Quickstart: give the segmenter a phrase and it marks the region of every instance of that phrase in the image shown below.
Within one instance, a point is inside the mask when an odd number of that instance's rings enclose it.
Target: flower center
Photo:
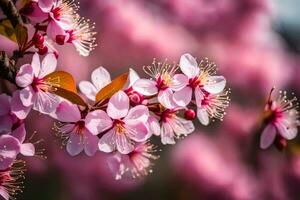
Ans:
[[[161,120],[164,122],[165,122],[169,119],[173,118],[173,117],[177,115],[175,113],[176,111],[172,109],[166,109],[166,110],[162,112],[161,116]]]
[[[76,122],[75,126],[76,130],[76,132],[78,135],[82,135],[84,132],[85,126],[85,122],[81,120],[81,121]]]
[[[113,122],[116,129],[116,133],[121,134],[123,134],[125,131],[125,126],[124,128],[125,123],[123,121],[119,120],[114,120],[114,122]]]
[[[59,7],[55,8],[52,10],[53,15],[56,20],[59,20],[62,14],[61,10],[62,11],[63,10]]]
[[[164,90],[168,88],[169,88],[169,87],[171,84],[172,79],[171,78],[169,74],[165,74],[163,75],[159,75],[157,79],[156,80],[156,86],[158,89],[159,90]]]
[[[50,87],[50,85],[42,78],[35,77],[33,80],[32,84],[31,84],[33,89],[34,89],[35,92],[42,91],[46,92],[49,91]]]
[[[190,78],[189,81],[188,87],[189,86],[194,89],[198,86],[201,86],[201,79],[198,77],[193,77],[195,78]]]

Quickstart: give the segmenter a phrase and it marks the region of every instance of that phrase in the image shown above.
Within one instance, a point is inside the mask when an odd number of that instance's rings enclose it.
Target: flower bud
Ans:
[[[190,120],[194,120],[196,116],[195,111],[191,109],[187,109],[184,114],[185,119]]]
[[[56,38],[56,43],[60,45],[64,45],[66,36],[64,35],[57,35]]]
[[[48,51],[48,47],[47,46],[43,46],[45,47],[39,48],[38,54],[41,55],[45,55]]]
[[[35,8],[37,7],[37,2],[34,2],[32,1],[28,3],[20,10],[20,13],[23,15],[29,15],[33,13]]]
[[[40,48],[38,47],[43,47],[44,43],[45,40],[43,35],[39,33],[35,34],[32,40],[35,46],[35,47]]]

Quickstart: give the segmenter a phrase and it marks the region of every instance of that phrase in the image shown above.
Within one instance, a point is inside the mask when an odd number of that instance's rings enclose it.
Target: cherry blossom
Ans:
[[[185,87],[180,90],[175,92],[174,96],[174,100],[178,106],[185,106],[189,104],[192,98],[193,91],[197,94],[201,95],[204,91],[209,92],[207,93],[217,94],[223,91],[224,87],[225,89],[226,81],[223,76],[213,76],[216,72],[216,67],[213,63],[209,63],[207,59],[200,62],[198,67],[196,59],[189,54],[185,54],[181,56],[179,65],[181,70],[186,76],[188,79],[188,83]]]
[[[54,89],[55,84],[47,80],[46,76],[54,71],[56,67],[57,61],[54,54],[47,54],[41,64],[38,54],[34,54],[33,59],[31,64],[22,65],[16,77],[16,84],[23,89],[15,95],[15,98],[20,98],[20,100],[25,107],[29,108],[33,107],[33,109],[45,114],[49,114],[55,110],[59,102],[59,98],[50,91]],[[20,107],[18,99],[12,101],[13,110],[19,110],[15,108]]]
[[[58,119],[60,122],[55,128],[59,135],[66,143],[66,147],[67,151],[71,156],[75,156],[84,151],[87,156],[93,156],[96,152],[98,148],[98,139],[97,135],[96,128],[91,126],[91,124],[96,117],[94,111],[87,114],[86,119],[83,113],[79,110],[78,106],[66,101],[62,101],[57,108],[55,112],[51,114],[52,117]],[[88,121],[92,130],[92,131],[87,130],[87,125]]]
[[[127,154],[133,151],[134,147],[133,142],[143,142],[147,140],[150,136],[146,123],[148,119],[149,113],[147,107],[143,105],[139,105],[129,109],[129,99],[125,92],[119,91],[112,96],[109,101],[106,112],[99,110],[95,111],[98,116],[98,124],[97,129],[99,133],[104,131],[109,123],[113,126],[100,138],[99,143],[99,149],[104,152],[108,153],[117,150],[123,154]],[[87,127],[90,131],[94,128],[94,123],[96,122],[95,119],[93,123],[87,123]]]
[[[146,96],[150,96],[158,94],[157,97],[158,101],[166,108],[173,108],[177,106],[173,99],[173,91],[178,91],[185,87],[188,83],[188,79],[185,75],[181,74],[175,74],[177,68],[176,64],[172,66],[166,63],[155,62],[155,60],[151,66],[146,66],[144,69],[147,74],[151,76],[155,80],[144,79],[140,79],[135,82],[133,86],[134,90]]]
[[[109,72],[103,67],[99,67],[93,71],[91,75],[91,81],[93,82],[85,81],[81,81],[79,84],[80,91],[89,99],[93,101],[95,101],[96,94],[104,87],[111,82],[111,78]]]
[[[278,133],[278,136],[284,139],[289,140],[293,139],[297,136],[298,130],[297,126],[300,126],[299,115],[298,110],[297,112],[298,105],[296,97],[289,100],[286,92],[280,91],[278,96],[272,99],[272,94],[274,90],[274,87],[270,93],[264,112],[265,112],[266,126],[263,131],[260,138],[260,148],[265,149],[272,145]]]
[[[113,173],[116,180],[118,180],[129,173],[128,176],[135,178],[145,175],[147,175],[152,172],[152,168],[151,170],[152,165],[153,165],[151,161],[159,158],[159,156],[155,155],[156,149],[154,145],[147,142],[143,142],[141,143],[137,143],[135,146],[134,150],[128,154],[122,154],[118,152],[114,153],[114,155],[109,157],[107,161],[110,168]]]

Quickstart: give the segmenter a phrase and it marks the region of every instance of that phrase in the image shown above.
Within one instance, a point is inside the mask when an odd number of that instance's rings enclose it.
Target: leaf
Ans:
[[[78,95],[76,87],[76,83],[72,75],[67,72],[61,71],[56,71],[54,72],[49,74],[45,77],[46,81],[52,85],[55,89],[52,91],[53,93],[66,99],[75,104],[80,105],[87,107],[87,105],[83,99]]]
[[[6,37],[12,41],[15,42],[17,42],[17,38],[15,33],[15,29],[13,27],[11,23],[8,19],[4,19],[0,21],[0,35],[2,35]]]
[[[17,42],[20,48],[22,49],[25,45],[27,43],[28,37],[28,32],[26,27],[20,24],[18,24],[15,29],[15,31]]]
[[[61,88],[65,90],[73,92],[77,94],[77,90],[75,81],[73,77],[70,73],[63,71],[56,71],[49,74],[45,77],[46,81],[50,83],[50,84],[55,86],[56,87]]]
[[[129,73],[128,72],[121,75],[116,78],[109,84],[103,88],[97,93],[96,98],[96,102],[98,102],[105,99],[110,98],[114,94],[120,90],[123,89],[124,85],[126,84]]]

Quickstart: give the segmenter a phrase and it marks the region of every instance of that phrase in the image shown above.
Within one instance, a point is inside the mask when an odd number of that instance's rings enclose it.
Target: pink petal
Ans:
[[[21,145],[20,153],[25,156],[34,156],[35,154],[35,148],[33,144],[31,143],[25,143]]]
[[[137,106],[136,106],[130,109],[127,115],[124,119],[124,121],[139,121],[145,123],[147,122],[149,115],[149,111],[147,107],[143,105],[139,105]]]
[[[80,120],[81,118],[81,114],[79,109],[77,105],[75,104],[73,104],[67,101],[62,101],[57,107],[55,113],[50,115],[54,118],[57,119],[62,122],[76,122]]]
[[[204,86],[204,90],[205,90],[210,93],[215,94],[219,93],[223,91],[226,85],[226,79],[222,76],[210,76]]]
[[[151,135],[151,134],[148,130],[147,125],[146,127],[145,123],[136,121],[137,122],[132,122],[128,123],[128,121],[125,125],[126,132],[129,138],[137,142],[143,142],[147,140]]]
[[[163,90],[158,93],[158,99],[159,103],[160,103],[165,107],[171,109],[177,107],[176,103],[175,102],[173,97],[173,93],[171,89],[169,88],[164,90]]]
[[[25,124],[23,122],[19,127],[12,131],[11,135],[17,139],[18,139],[19,142],[22,143],[24,142],[26,134]]]
[[[91,82],[87,81],[81,81],[79,84],[79,88],[82,93],[89,99],[93,101],[95,101],[95,98],[98,91],[96,88]]]
[[[180,61],[180,68],[182,72],[190,78],[193,78],[199,75],[200,73],[200,68],[198,66],[197,62],[195,58],[189,54],[185,54],[181,56]]]
[[[175,74],[172,80],[172,82],[170,86],[170,87],[173,91],[177,91],[180,90],[186,86],[189,82],[189,81],[188,77],[183,74]]]
[[[106,69],[102,67],[99,67],[93,71],[91,75],[91,79],[93,83],[93,85],[97,88],[97,92],[101,90],[104,87],[111,82],[110,74],[109,73]]]
[[[121,179],[123,175],[126,171],[126,168],[124,164],[124,159],[121,159],[125,156],[124,155],[119,153],[120,152],[117,152],[111,155],[107,158],[107,163],[109,168],[113,174],[114,178],[117,180]]]
[[[59,98],[55,95],[51,93],[47,92],[40,91],[36,93],[36,100],[35,100],[33,108],[38,111],[44,114],[49,114],[55,111],[55,110],[59,104]]]
[[[124,89],[128,89],[128,88],[132,87],[135,82],[140,79],[140,78],[136,71],[131,68],[129,68],[129,75],[127,81],[127,82],[124,87]]]
[[[42,78],[51,73],[55,71],[57,64],[57,60],[54,54],[52,53],[48,53],[50,54],[47,54],[44,58],[42,62],[41,69],[38,77],[41,78]]]
[[[13,124],[13,120],[11,116],[9,115],[3,115],[5,116],[0,116],[0,133],[5,132],[10,132],[11,129]]]
[[[10,196],[6,189],[2,186],[0,186],[0,196],[2,196],[5,200],[9,200]]]
[[[184,135],[185,136],[191,133],[195,130],[195,128],[191,120],[187,120],[176,116],[175,117],[171,119],[168,121],[173,130],[176,134],[178,136]]]
[[[97,136],[93,135],[88,131],[87,131],[84,133],[85,137],[85,143],[84,150],[86,154],[86,155],[91,156],[95,155],[95,154],[98,149],[98,144],[99,138]]]
[[[31,65],[34,73],[35,78],[36,76],[37,78],[40,72],[41,66],[40,59],[38,53],[35,53],[33,56]]]
[[[281,136],[288,140],[294,139],[297,135],[298,129],[297,130],[297,125],[293,125],[291,124],[287,121],[280,121],[282,122],[278,122],[275,124],[277,129]]]
[[[20,96],[19,96],[22,103],[25,107],[28,107],[32,105],[35,100],[36,96],[36,95],[34,91],[31,86],[29,86],[21,90],[20,91]]]
[[[32,66],[30,64],[26,64],[21,66],[19,71],[16,76],[16,83],[18,86],[23,88],[28,86],[29,85],[33,82],[34,74]]]
[[[71,156],[75,156],[79,154],[81,152],[82,152],[84,148],[84,144],[82,140],[81,136],[75,133],[71,133],[70,136],[70,137],[67,143],[67,148],[66,146],[67,151]]]
[[[0,111],[0,116],[2,115],[6,115],[10,113],[10,107],[11,97],[6,94],[2,93],[4,94],[0,94],[0,106],[1,104]]]
[[[47,28],[47,36],[51,38],[54,41],[56,41],[56,36],[59,35],[65,35],[65,32],[63,28],[59,26],[59,25],[55,20],[51,20],[48,25]]]
[[[157,94],[158,90],[156,86],[156,82],[151,80],[145,79],[140,79],[138,80],[134,83],[132,87],[133,87],[133,89],[139,93],[144,95],[149,96]]]
[[[98,110],[90,112],[86,117],[85,122],[86,129],[87,128],[93,135],[97,135],[102,132],[103,132],[112,127],[113,123],[109,116],[108,117],[107,113],[101,110]]]
[[[120,92],[115,93],[110,99],[108,103],[107,112],[107,113],[111,118],[115,119],[119,119],[124,117],[127,115],[129,108],[129,99],[126,93],[122,91],[118,91]]]
[[[0,170],[4,170],[8,168],[12,163],[15,159],[20,150],[20,146],[18,140],[15,138],[9,135],[4,135],[0,136]]]
[[[105,152],[105,153],[109,153],[115,150],[116,148],[116,138],[115,129],[112,129],[109,131],[101,137],[98,144],[99,150]]]
[[[269,147],[274,141],[276,136],[276,129],[273,124],[268,124],[264,129],[260,137],[260,148],[265,149]]]
[[[172,128],[169,123],[166,122],[162,124],[161,133],[161,140],[162,144],[166,145],[167,144],[175,144],[174,135],[173,129]]]
[[[197,107],[201,107],[202,105],[202,100],[204,99],[204,95],[200,88],[198,87],[196,87],[195,90],[195,99]]]
[[[158,121],[155,117],[151,116],[150,115],[148,119],[149,131],[152,132],[150,133],[155,135],[158,136],[160,135],[160,125]]]
[[[197,116],[201,124],[207,126],[209,123],[209,116],[206,110],[207,109],[202,108],[198,108],[197,111]]]
[[[117,149],[120,153],[125,154],[127,154],[133,151],[134,150],[134,146],[129,139],[130,138],[127,138],[125,134],[116,134],[116,143]]]
[[[20,119],[25,119],[30,111],[32,107],[32,106],[27,107],[23,105],[23,104],[20,98],[20,92],[21,91],[17,90],[13,93],[13,95],[11,103],[11,109],[14,114]]]
[[[190,102],[192,98],[192,88],[188,86],[180,90],[175,92],[173,96],[175,103],[179,106],[187,106]]]
[[[38,4],[42,11],[46,13],[50,12],[53,6],[54,1],[52,0],[39,0],[38,3]]]

